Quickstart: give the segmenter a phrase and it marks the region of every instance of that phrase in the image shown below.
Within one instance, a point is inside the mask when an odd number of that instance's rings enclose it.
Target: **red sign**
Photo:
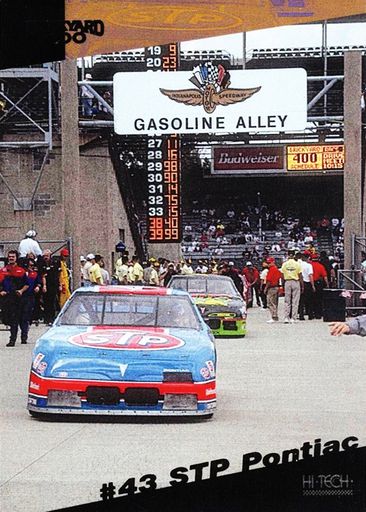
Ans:
[[[90,331],[72,336],[68,341],[73,344],[84,347],[93,348],[128,350],[160,350],[173,349],[183,345],[184,341],[166,333],[160,328],[158,332],[142,330],[124,329],[93,329]]]
[[[213,148],[213,157],[212,174],[236,174],[252,172],[257,172],[263,170],[267,170],[284,171],[284,150],[283,146],[221,146]]]

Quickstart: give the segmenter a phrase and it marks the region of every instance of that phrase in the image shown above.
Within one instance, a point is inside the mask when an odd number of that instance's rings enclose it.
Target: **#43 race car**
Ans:
[[[212,274],[193,274],[189,275],[173,275],[167,286],[175,290],[183,290],[188,291],[193,298],[203,317],[215,336],[237,337],[246,335],[246,304],[242,297],[235,287],[231,278],[229,277]]]
[[[28,408],[31,415],[40,417],[45,414],[156,415],[212,416],[216,406],[216,355],[213,336],[201,317],[188,293],[164,288],[135,286],[94,286],[77,289],[66,304],[52,326],[37,342],[34,348],[29,381]]]

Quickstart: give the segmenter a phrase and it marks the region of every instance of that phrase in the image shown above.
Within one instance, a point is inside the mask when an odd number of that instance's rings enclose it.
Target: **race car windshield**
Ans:
[[[60,317],[58,325],[74,325],[91,326],[95,325],[126,326],[168,327],[200,329],[200,325],[195,311],[188,297],[166,297],[127,295],[119,295],[77,294],[71,299]]]
[[[175,289],[178,289],[198,294],[226,295],[231,297],[239,295],[234,285],[231,280],[227,279],[223,279],[195,278],[179,278],[175,279],[173,278],[169,286]]]

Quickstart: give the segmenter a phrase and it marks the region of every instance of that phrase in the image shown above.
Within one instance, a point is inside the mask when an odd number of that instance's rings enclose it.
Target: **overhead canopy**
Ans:
[[[139,0],[130,2],[123,0],[67,0],[65,18],[69,20],[102,20],[104,27],[104,36],[88,34],[85,41],[81,45],[71,40],[66,47],[67,58],[73,58],[96,54],[112,52],[163,44],[280,26],[314,22],[364,14],[365,10],[365,0],[345,0],[337,2],[318,0],[154,0]]]

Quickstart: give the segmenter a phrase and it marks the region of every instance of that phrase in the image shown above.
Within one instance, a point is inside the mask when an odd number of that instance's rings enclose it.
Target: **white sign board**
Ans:
[[[117,134],[125,135],[132,134],[207,133],[240,132],[283,132],[304,130],[307,122],[307,80],[306,71],[301,68],[283,69],[226,71],[222,66],[206,65],[197,66],[192,72],[122,72],[114,75],[114,127]]]

